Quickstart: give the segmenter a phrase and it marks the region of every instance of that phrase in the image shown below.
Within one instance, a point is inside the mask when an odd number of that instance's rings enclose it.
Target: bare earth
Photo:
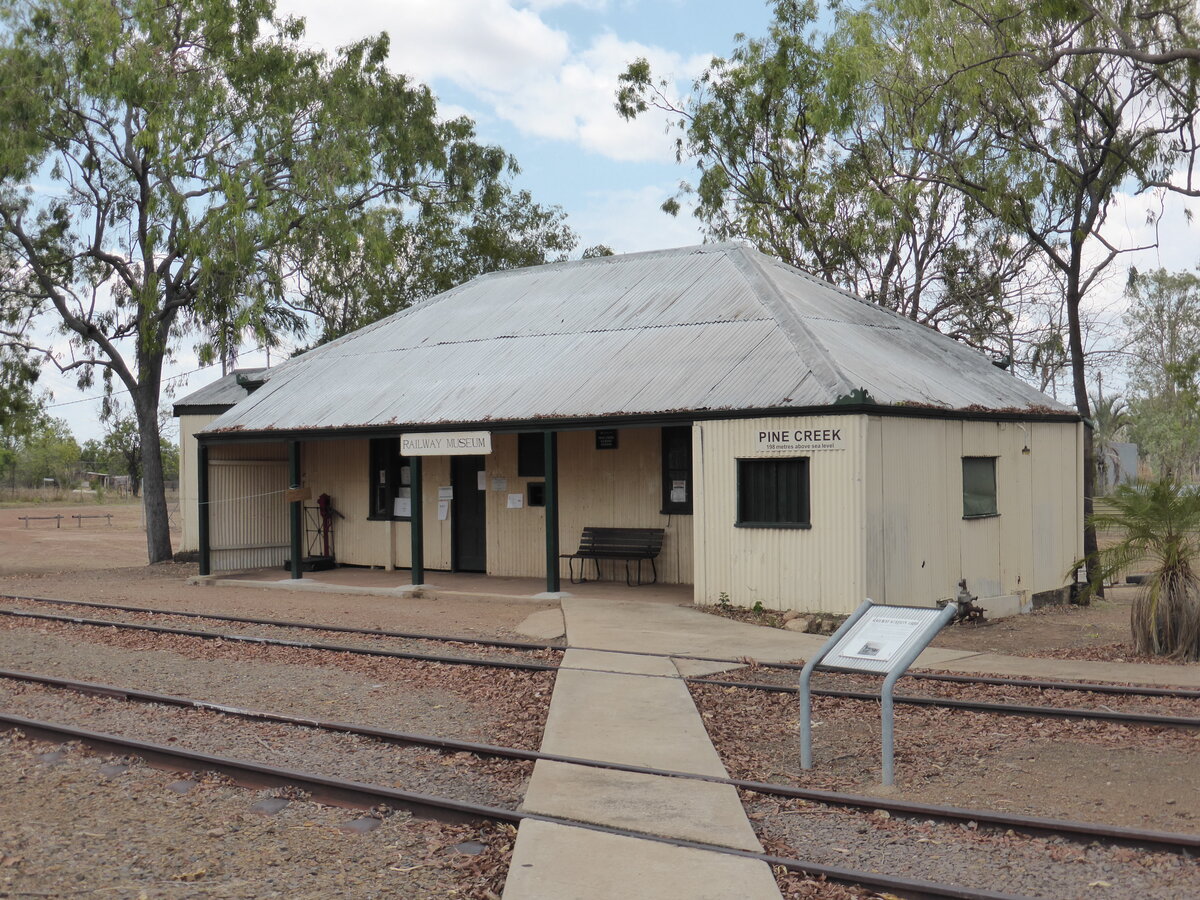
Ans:
[[[360,815],[298,800],[273,817],[249,810],[260,796],[205,776],[184,796],[168,789],[179,778],[137,765],[110,775],[99,768],[115,761],[73,747],[59,760],[42,756],[56,748],[9,735],[0,738],[0,896],[255,897],[493,897],[502,884],[512,837],[500,828],[467,835],[394,815],[369,834],[346,835],[339,829]],[[307,651],[241,647],[58,624],[14,621],[0,624],[0,653],[11,667],[313,714],[334,703],[341,718],[397,728],[536,746],[550,684],[531,689],[426,673],[397,692],[403,667],[330,661]],[[1200,737],[1194,732],[905,708],[896,716],[899,797],[1195,833],[1200,815]],[[71,506],[0,511],[0,593],[100,601],[442,634],[510,637],[524,617],[555,604],[507,598],[412,599],[185,584],[195,565],[168,563],[148,567],[138,506]],[[795,702],[780,696],[698,685],[693,691],[715,743],[732,775],[863,792],[878,789],[878,707],[850,701],[817,701],[816,769],[798,769]],[[335,772],[346,746],[372,767],[371,777],[437,793],[481,792],[500,802],[517,800],[526,774],[471,764],[457,786],[454,772],[468,762],[377,750],[355,742],[219,723],[197,713],[177,713],[156,722],[114,700],[56,699],[52,691],[9,687],[0,691],[0,704],[11,711],[149,733],[160,740],[173,727],[182,743],[230,744],[247,756],[258,746],[280,758],[307,753],[313,766]],[[949,629],[937,645],[1023,655],[1099,654],[1112,659],[1128,636],[1128,607],[1134,588],[1120,588],[1092,607],[1053,609],[980,627]],[[901,855],[865,850],[853,842],[868,826],[841,814],[781,807],[747,797],[762,835],[781,849],[823,845],[832,864],[895,867],[918,850],[946,856],[930,869],[955,868],[951,835],[897,831],[884,843]],[[1030,853],[1012,858],[1026,890],[1069,860],[1082,879],[1054,886],[1061,896],[1091,896],[1115,863],[1109,856],[1056,860],[1057,849],[1030,844]],[[1170,896],[1172,882],[1187,895],[1200,888],[1195,867],[1151,866],[1144,881],[1120,883],[1103,896]],[[111,528],[102,519],[20,522],[24,513],[39,515],[113,512]],[[981,839],[974,857],[1021,849],[990,847]],[[455,845],[479,840],[462,854]]]

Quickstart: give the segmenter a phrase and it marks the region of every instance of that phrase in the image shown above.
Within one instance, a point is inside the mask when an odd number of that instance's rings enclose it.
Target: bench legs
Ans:
[[[568,557],[570,583],[575,584],[579,584],[586,583],[590,581],[600,581],[601,579],[598,559],[593,557]],[[587,559],[591,559],[595,567],[596,575],[595,579],[587,579],[585,567]],[[580,558],[580,574],[577,580],[574,574],[574,562],[576,558]]]
[[[655,561],[652,557],[647,560],[650,564],[652,568],[653,578],[649,583],[642,580],[642,568],[643,558],[637,558],[637,580],[636,585],[631,579],[630,564],[631,560],[625,559],[627,586],[643,586],[647,584],[655,584],[657,581],[657,573]]]

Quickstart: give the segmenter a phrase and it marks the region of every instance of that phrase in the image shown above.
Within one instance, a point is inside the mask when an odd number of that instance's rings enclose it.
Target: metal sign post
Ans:
[[[886,786],[894,785],[894,685],[935,636],[958,612],[957,602],[948,602],[943,609],[932,608],[878,605],[868,598],[830,638],[817,654],[807,662],[801,674],[799,687],[800,705],[801,765],[803,769],[812,769],[811,674],[819,667],[826,671],[860,672],[886,675],[881,691],[882,709],[882,783]]]

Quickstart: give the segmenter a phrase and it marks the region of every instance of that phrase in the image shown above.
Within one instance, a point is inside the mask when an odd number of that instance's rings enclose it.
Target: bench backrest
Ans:
[[[655,556],[660,552],[664,538],[664,528],[629,528],[588,526],[583,529],[579,549],[581,553],[594,552],[618,553],[627,552],[636,555],[646,555]]]

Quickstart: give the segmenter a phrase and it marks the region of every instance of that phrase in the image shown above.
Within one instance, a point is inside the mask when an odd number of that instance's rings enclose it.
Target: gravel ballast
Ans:
[[[460,897],[482,900],[496,895],[505,876],[513,832],[503,826],[447,826],[418,821],[399,811],[379,818],[378,827],[363,833],[348,828],[369,814],[316,804],[297,796],[273,816],[253,811],[256,802],[285,795],[282,791],[257,792],[233,786],[221,777],[161,772],[133,760],[93,755],[80,748],[29,741],[11,733],[0,736],[0,896],[23,897],[216,898],[405,898],[409,900]]]
[[[0,619],[0,657],[7,668],[134,688],[292,714],[534,749],[539,746],[553,684],[553,673],[489,669],[252,644],[246,644],[55,623]]]

